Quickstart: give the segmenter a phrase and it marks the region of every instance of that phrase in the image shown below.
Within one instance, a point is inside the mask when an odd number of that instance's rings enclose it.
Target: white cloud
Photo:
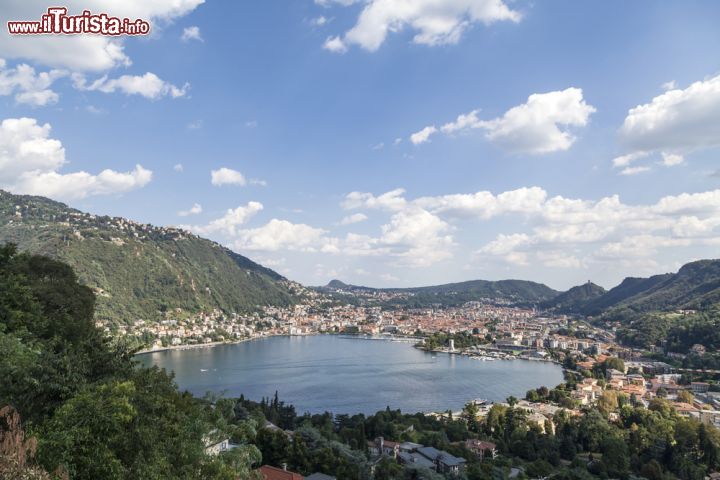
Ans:
[[[5,60],[0,59],[0,96],[15,95],[15,102],[35,106],[44,106],[57,103],[59,95],[49,88],[57,79],[67,76],[68,72],[64,70],[52,70],[45,72],[36,73],[34,68],[26,64],[20,64],[13,68],[8,68]]]
[[[612,161],[614,168],[626,167],[637,160],[645,157],[649,155],[649,152],[639,151],[640,152],[635,152],[616,157]]]
[[[48,66],[66,68],[76,71],[103,71],[120,66],[128,66],[132,61],[124,51],[125,38],[114,38],[95,35],[42,35],[18,37],[10,35],[5,28],[0,33],[0,57],[17,59],[22,58]],[[159,29],[162,25],[188,14],[205,0],[68,0],[63,3],[71,14],[78,14],[87,9],[94,13],[104,12],[112,16],[135,19],[140,18],[151,21],[153,30]],[[3,18],[7,20],[38,20],[49,5],[38,0],[17,0],[3,3]]]
[[[259,212],[263,210],[263,206],[260,202],[251,201],[247,205],[238,207],[234,209],[228,209],[225,215],[212,221],[205,225],[199,226],[181,226],[199,235],[213,235],[218,234],[230,236],[236,236],[240,231],[238,228]]]
[[[41,125],[33,118],[4,119],[0,125],[0,186],[17,193],[49,196],[58,199],[78,199],[93,195],[102,195],[122,193],[144,186],[152,180],[152,172],[137,164],[132,172],[123,173],[106,169],[95,175],[83,171],[70,173],[58,173],[66,162],[64,149],[60,141],[50,138],[51,125],[47,124]]]
[[[323,49],[336,53],[344,53],[347,51],[347,47],[341,38],[337,36],[332,37],[327,37],[323,45]]]
[[[173,170],[176,172],[181,173],[184,171],[184,167],[183,164],[178,163],[173,166]]]
[[[620,139],[632,155],[642,152],[659,152],[662,157],[662,164],[666,166],[675,166],[684,162],[684,155],[696,150],[720,146],[720,75],[696,82],[684,89],[680,89],[673,83],[664,85],[668,90],[653,98],[650,103],[639,105],[629,110],[620,131]]]
[[[254,229],[242,230],[238,233],[238,237],[233,246],[239,250],[260,250],[267,251],[290,250],[311,252],[327,250],[330,246],[331,241],[325,237],[326,231],[319,228],[315,228],[305,224],[295,224],[285,220],[273,219],[265,225]]]
[[[380,244],[391,248],[392,254],[399,259],[401,264],[414,267],[426,267],[452,257],[450,249],[454,244],[452,236],[448,234],[450,226],[437,216],[419,207],[411,207],[395,214],[391,217],[390,222],[382,227],[382,234],[379,240]]]
[[[328,23],[329,21],[328,17],[323,16],[319,16],[310,20],[310,24],[316,27],[319,27],[324,25]]]
[[[455,194],[407,199],[404,190],[399,189],[379,195],[361,192],[349,193],[341,204],[345,209],[372,208],[387,212],[391,215],[378,236],[349,235],[344,239],[334,239],[338,255],[373,255],[385,258],[388,263],[411,267],[426,267],[453,257],[456,245],[453,232],[463,221],[472,220],[486,222],[493,221],[495,225],[512,225],[515,231],[502,231],[475,250],[475,259],[482,264],[495,261],[516,267],[540,265],[548,268],[585,269],[598,264],[609,265],[616,261],[619,266],[647,269],[659,266],[654,257],[663,249],[675,249],[720,244],[717,238],[720,227],[720,190],[663,197],[650,205],[630,205],[623,203],[617,194],[594,200],[550,196],[541,187],[524,187],[495,194],[486,191],[464,194]],[[647,245],[647,254],[636,256],[644,241]],[[522,223],[509,218],[518,215],[523,217]]]
[[[488,25],[500,21],[518,22],[521,18],[520,13],[511,9],[501,0],[412,0],[368,0],[355,25],[342,36],[329,38],[325,43],[325,49],[337,52],[344,52],[348,45],[357,45],[369,51],[377,51],[384,42],[388,34],[408,28],[415,32],[413,42],[417,44],[432,45],[456,44],[467,30],[477,23]],[[323,5],[334,3],[346,6],[357,2],[351,1],[327,1],[317,2]]]
[[[152,100],[156,100],[163,97],[168,96],[172,98],[179,98],[185,96],[189,87],[187,83],[181,87],[177,87],[161,79],[153,73],[148,72],[141,76],[129,75],[123,75],[115,79],[109,79],[106,75],[88,84],[84,75],[78,74],[73,75],[74,84],[77,89],[85,91],[99,91],[105,93],[111,93],[119,91],[127,95],[139,95]]]
[[[429,141],[431,135],[437,134],[437,128],[434,126],[428,126],[417,132],[410,135],[410,140],[414,145],[418,145]]]
[[[510,213],[533,214],[542,211],[548,194],[540,187],[524,187],[519,189],[501,193],[496,196],[487,191],[482,191],[471,194],[456,194],[433,197],[422,197],[416,200],[415,203],[435,213],[446,214],[451,216],[466,217],[472,216],[487,219],[503,214]]]
[[[246,178],[238,171],[224,167],[217,170],[211,170],[211,183],[216,186],[231,185],[236,185],[245,186],[247,182]]]
[[[486,138],[507,151],[519,153],[542,154],[568,150],[576,140],[568,127],[582,127],[588,124],[590,115],[597,110],[585,102],[582,90],[578,88],[568,88],[564,90],[530,95],[526,103],[513,107],[502,116],[491,120],[482,120],[478,118],[478,109],[465,114],[459,115],[455,121],[447,123],[441,127],[440,131],[448,135],[475,129],[484,129]],[[434,126],[429,126],[409,137],[415,145],[428,141],[430,136],[439,130]]]
[[[477,128],[480,126],[481,122],[478,117],[479,110],[474,110],[466,114],[459,115],[455,121],[447,123],[440,128],[443,133],[450,134],[462,130],[470,128]]]
[[[670,153],[666,152],[661,153],[662,158],[662,162],[664,166],[675,166],[680,165],[684,163],[684,157],[679,154]]]
[[[134,171],[123,173],[107,169],[95,175],[83,171],[64,174],[56,172],[29,172],[21,176],[10,189],[17,193],[46,196],[58,199],[81,199],[87,196],[117,194],[140,188],[148,184],[152,178],[152,172],[144,168],[140,165],[136,165]]]
[[[375,209],[381,209],[395,211],[401,210],[405,207],[407,202],[402,196],[405,192],[403,188],[399,188],[385,193],[377,197],[370,193],[360,192],[355,191],[347,194],[345,199],[342,203],[342,207],[347,210],[364,208]]]
[[[362,213],[357,213],[345,217],[340,221],[340,225],[349,225],[359,223],[364,221],[368,219],[367,215],[366,215]]]
[[[661,85],[661,88],[666,91],[669,90],[673,90],[677,88],[677,86],[676,81],[672,80],[667,82],[666,82]]]
[[[587,125],[590,115],[597,110],[584,101],[582,90],[578,88],[569,88],[565,90],[529,95],[527,103],[511,108],[502,117],[480,123],[479,127],[485,129],[487,139],[510,151],[540,154],[568,150],[576,140],[566,127],[581,127]]]
[[[197,203],[195,203],[190,209],[186,210],[182,210],[178,212],[178,216],[185,217],[202,213],[203,210],[201,205]]]
[[[198,26],[190,26],[185,28],[184,29],[181,38],[182,41],[187,42],[193,40],[201,42],[205,41],[201,35],[200,30]]]
[[[585,263],[573,255],[563,251],[541,251],[537,253],[538,260],[546,267],[561,268],[572,269],[585,268]]]
[[[635,167],[626,167],[620,171],[620,175],[629,176],[631,176],[651,171],[651,167],[645,166],[637,166]]]
[[[540,208],[524,210],[529,220],[527,232],[509,234],[499,233],[496,238],[479,249],[476,254],[482,259],[498,258],[515,265],[524,265],[536,260],[546,266],[569,268],[585,268],[589,263],[616,260],[621,260],[623,265],[631,263],[636,256],[652,257],[662,248],[688,247],[694,245],[714,245],[717,236],[716,230],[720,225],[720,190],[664,197],[653,205],[625,205],[616,194],[596,201],[563,198],[558,196],[546,199],[539,204]],[[490,219],[488,215],[482,216],[485,210],[478,210],[480,218]],[[498,198],[501,194],[488,199]]]

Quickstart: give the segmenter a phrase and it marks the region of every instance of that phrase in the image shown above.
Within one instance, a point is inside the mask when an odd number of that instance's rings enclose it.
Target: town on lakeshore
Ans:
[[[479,361],[490,361],[515,359],[556,362],[564,367],[566,376],[575,376],[579,380],[562,405],[521,400],[517,405],[530,413],[529,419],[543,429],[561,407],[574,415],[580,415],[579,407],[595,405],[609,392],[626,396],[639,404],[647,406],[658,396],[669,399],[680,414],[720,428],[720,392],[711,392],[709,382],[686,380],[712,378],[715,372],[675,367],[663,361],[646,357],[647,351],[622,345],[616,342],[614,329],[601,328],[578,317],[511,305],[507,302],[488,299],[468,302],[459,307],[409,308],[386,309],[379,306],[334,305],[323,294],[297,285],[308,302],[290,307],[265,307],[262,312],[252,315],[225,314],[217,310],[183,319],[168,319],[152,325],[139,320],[131,326],[114,331],[102,326],[108,334],[138,337],[150,342],[152,347],[139,351],[145,353],[164,350],[214,346],[272,336],[349,335],[361,338],[410,342],[420,349],[432,352],[468,356]],[[478,404],[478,419],[487,413],[493,404],[484,401]],[[441,418],[448,415],[459,417],[463,412],[427,412]],[[384,293],[372,295],[386,301],[403,294]],[[698,344],[692,347],[691,354],[705,354],[705,346]],[[672,353],[671,358],[682,359],[685,355]],[[680,311],[681,316],[695,312]],[[169,312],[169,317],[183,312]]]

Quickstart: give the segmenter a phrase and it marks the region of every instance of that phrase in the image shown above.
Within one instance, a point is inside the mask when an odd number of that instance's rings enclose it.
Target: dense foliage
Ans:
[[[703,345],[708,351],[717,352],[720,348],[720,310],[716,307],[708,310],[689,314],[655,312],[629,316],[621,319],[624,324],[618,331],[618,339],[626,344],[644,348],[655,346],[662,347],[665,351],[685,354],[689,352],[694,345]]]
[[[582,310],[585,304],[605,294],[606,290],[602,287],[590,282],[572,288],[541,304],[542,308],[552,308],[562,312],[573,313],[577,313]]]
[[[94,296],[90,289],[79,284],[73,270],[67,265],[48,258],[16,253],[14,245],[0,247],[0,379],[0,407],[11,405],[14,411],[0,426],[0,438],[33,437],[32,453],[44,470],[79,479],[170,478],[204,478],[233,479],[242,474],[249,475],[249,465],[260,460],[257,450],[249,445],[242,445],[229,454],[211,458],[205,455],[205,436],[223,434],[230,430],[210,405],[178,390],[171,378],[163,370],[138,368],[133,362],[128,352],[112,346],[94,326],[93,314]],[[26,458],[19,462],[18,452],[28,450],[20,447],[0,452],[0,462],[31,472],[38,469]],[[19,427],[19,417],[25,422]]]
[[[254,402],[243,399],[226,401],[236,420],[255,418],[257,422],[275,418],[277,427],[260,430],[255,440],[266,464],[285,465],[292,470],[304,474],[320,471],[348,480],[373,479],[377,480],[440,479],[445,477],[426,470],[401,466],[389,459],[375,463],[374,477],[369,477],[365,443],[380,436],[388,440],[413,442],[437,448],[468,459],[466,472],[456,478],[471,480],[500,480],[509,478],[511,466],[521,467],[520,478],[552,477],[558,479],[623,478],[642,477],[652,480],[686,479],[699,480],[720,467],[720,432],[695,420],[680,417],[665,400],[654,400],[648,408],[634,404],[632,400],[614,391],[606,391],[596,408],[588,408],[576,416],[563,410],[541,426],[513,398],[508,399],[509,405],[494,405],[484,419],[477,419],[477,406],[468,403],[460,417],[449,415],[441,418],[417,414],[411,415],[388,409],[371,416],[318,414],[296,416],[293,408],[276,399]],[[478,437],[496,443],[500,456],[481,459],[465,447],[464,440]],[[532,401],[564,403],[569,400],[566,386],[551,390],[541,388],[527,392]],[[608,368],[621,366],[609,363]]]

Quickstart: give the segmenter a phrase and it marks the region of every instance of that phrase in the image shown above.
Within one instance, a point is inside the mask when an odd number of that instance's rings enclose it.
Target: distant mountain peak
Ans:
[[[349,287],[349,285],[337,279],[332,279],[326,286],[326,288],[339,289],[341,289]]]

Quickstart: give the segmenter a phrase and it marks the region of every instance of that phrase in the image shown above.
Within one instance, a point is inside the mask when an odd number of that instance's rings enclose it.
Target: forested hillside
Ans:
[[[250,465],[260,460],[259,451],[246,443],[246,435],[239,429],[244,427],[253,436],[251,425],[227,426],[208,403],[179,392],[168,374],[156,368],[146,369],[135,366],[129,353],[110,343],[93,324],[94,295],[90,289],[80,284],[70,266],[48,258],[15,253],[13,246],[0,247],[0,379],[0,468],[0,480],[51,478],[46,472],[56,472],[55,478],[85,479],[196,478],[225,479],[250,478]],[[226,435],[235,439],[240,446],[227,455],[209,458],[205,453],[207,435]]]
[[[167,310],[182,309],[186,314],[215,309],[241,313],[253,311],[264,305],[289,305],[295,301],[294,285],[276,273],[218,244],[178,229],[156,227],[124,219],[90,215],[42,197],[20,196],[0,191],[0,242],[14,242],[23,251],[46,255],[67,262],[77,273],[82,283],[92,288],[97,297],[96,319],[113,323],[127,323],[138,319],[159,320]]]

